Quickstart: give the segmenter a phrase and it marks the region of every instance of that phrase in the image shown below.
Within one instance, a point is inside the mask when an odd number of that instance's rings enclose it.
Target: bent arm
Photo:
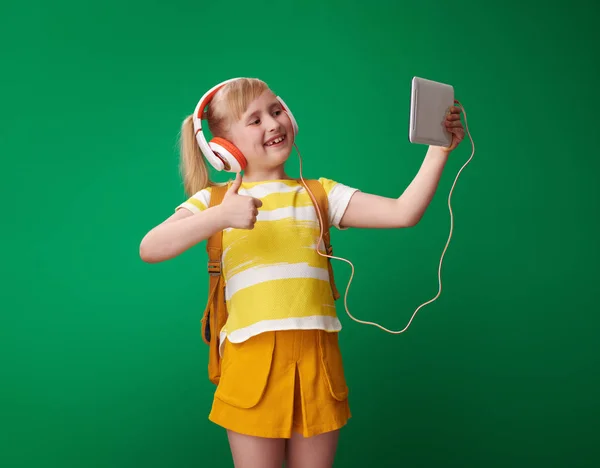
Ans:
[[[174,258],[195,245],[222,230],[226,227],[218,206],[214,206],[196,214],[184,208],[179,209],[171,216],[148,232],[141,241],[140,248],[140,256],[143,261],[149,263],[157,263]]]
[[[371,194],[357,192],[353,195],[340,223],[340,227],[377,228],[401,228],[415,226],[422,218],[436,191],[444,168],[448,158],[448,152],[439,147],[430,146],[418,173],[410,184],[399,198],[389,198]]]

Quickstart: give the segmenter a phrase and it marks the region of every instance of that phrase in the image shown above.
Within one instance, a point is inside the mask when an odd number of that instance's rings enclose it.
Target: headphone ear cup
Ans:
[[[294,137],[297,136],[298,132],[298,125],[293,115],[293,114],[289,108],[285,103],[281,97],[277,96],[277,99],[281,104],[284,110],[290,119],[293,129],[294,133]]]
[[[211,149],[225,164],[224,170],[227,172],[232,172],[237,173],[243,170],[247,165],[247,160],[239,149],[229,141],[219,137],[215,137],[208,143]]]

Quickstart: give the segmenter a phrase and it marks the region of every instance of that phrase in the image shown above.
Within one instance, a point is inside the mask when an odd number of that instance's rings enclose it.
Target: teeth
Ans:
[[[283,141],[284,137],[280,137],[276,139],[271,142],[267,143],[267,146],[272,146],[270,145],[276,144],[282,141]]]

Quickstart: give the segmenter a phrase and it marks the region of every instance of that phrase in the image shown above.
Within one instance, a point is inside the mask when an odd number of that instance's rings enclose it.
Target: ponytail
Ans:
[[[208,169],[202,153],[197,143],[194,130],[192,114],[183,121],[181,129],[180,146],[180,171],[183,179],[184,189],[187,196],[191,196],[203,189],[215,185],[209,178]]]

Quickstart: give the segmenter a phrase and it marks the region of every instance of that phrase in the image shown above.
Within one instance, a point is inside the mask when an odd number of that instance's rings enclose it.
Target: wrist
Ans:
[[[447,147],[437,146],[432,146],[434,145],[430,146],[427,152],[427,156],[431,157],[432,158],[443,160],[445,162],[448,158],[449,156],[452,151],[453,150]]]
[[[205,211],[211,215],[211,221],[215,227],[217,232],[225,229],[229,227],[231,223],[227,220],[227,214],[226,210],[223,205],[224,204],[219,204],[208,209]]]

